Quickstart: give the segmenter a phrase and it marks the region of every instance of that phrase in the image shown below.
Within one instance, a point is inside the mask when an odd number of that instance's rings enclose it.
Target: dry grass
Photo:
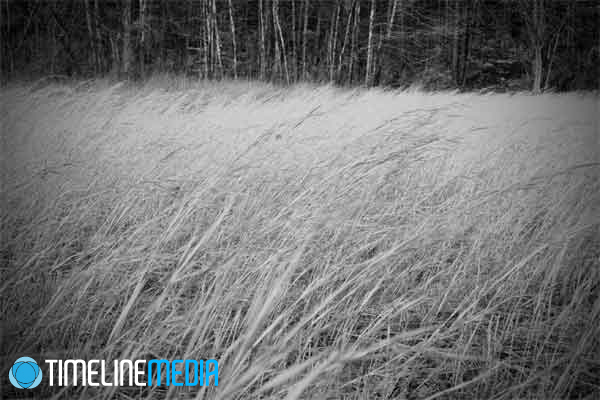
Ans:
[[[597,398],[600,394],[600,168],[597,96],[572,94],[543,96],[369,91],[306,86],[284,89],[246,82],[213,84],[181,82],[151,82],[140,88],[99,82],[55,85],[12,85],[1,90],[3,135],[2,279],[3,359],[12,361],[20,356],[93,359],[218,358],[221,374],[218,388],[67,388],[38,388],[35,395],[90,398],[164,397],[234,399],[285,398],[411,399],[416,398]]]

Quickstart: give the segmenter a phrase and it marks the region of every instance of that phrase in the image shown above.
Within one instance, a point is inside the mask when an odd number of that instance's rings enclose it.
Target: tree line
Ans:
[[[113,75],[129,79],[143,79],[154,72],[170,72],[195,76],[201,79],[247,78],[286,83],[302,81],[330,82],[335,84],[402,87],[418,82],[427,88],[461,88],[530,89],[537,93],[547,89],[566,90],[598,88],[599,79],[599,8],[596,1],[506,0],[213,0],[120,0],[22,1],[0,0],[2,59],[0,64],[4,80],[17,77],[46,75],[95,76]]]

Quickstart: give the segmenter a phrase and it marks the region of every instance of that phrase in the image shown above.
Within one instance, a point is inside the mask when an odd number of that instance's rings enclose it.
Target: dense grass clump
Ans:
[[[45,359],[219,359],[219,386],[207,388],[54,388],[39,386],[35,396],[95,398],[164,397],[234,399],[289,398],[409,399],[414,398],[597,398],[600,394],[600,141],[596,117],[597,96],[571,94],[542,96],[370,91],[301,86],[285,89],[252,83],[199,83],[168,90],[155,82],[139,88],[96,82],[54,85],[12,85],[1,90],[3,135],[2,280],[2,358],[8,363],[23,355]],[[4,390],[17,392],[5,381]]]

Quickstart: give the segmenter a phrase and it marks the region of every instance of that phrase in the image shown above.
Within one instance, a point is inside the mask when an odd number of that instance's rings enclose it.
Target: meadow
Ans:
[[[41,387],[25,393],[11,387],[2,376],[6,396],[102,399],[152,398],[273,399],[517,399],[600,398],[600,142],[597,93],[572,93],[543,95],[371,90],[302,85],[285,88],[245,81],[212,83],[163,78],[138,85],[100,81],[12,83],[0,89],[2,132],[2,276],[1,281],[2,359],[11,361],[23,355],[39,359],[218,359],[219,386],[195,388]]]

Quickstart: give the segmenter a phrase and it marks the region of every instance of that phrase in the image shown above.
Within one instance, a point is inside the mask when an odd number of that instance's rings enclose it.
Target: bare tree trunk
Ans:
[[[157,61],[155,61],[155,67],[162,72],[165,68],[166,62],[166,36],[167,6],[165,2],[161,2],[159,16],[160,14],[160,28],[158,31],[159,39],[158,37]]]
[[[373,55],[373,30],[375,11],[375,0],[371,0],[371,5],[369,21],[368,45],[367,50],[367,60],[365,76],[365,86],[371,86],[372,80],[371,67]]]
[[[2,1],[0,0],[0,52],[5,58],[8,50],[5,45],[7,42],[4,32],[4,12],[3,14],[4,5]],[[4,66],[5,62],[3,57],[0,57],[0,76],[3,84],[8,75],[7,71],[5,72]],[[7,18],[6,28],[8,33],[8,31],[10,24],[10,20]],[[7,9],[8,12],[8,6]]]
[[[91,51],[91,62],[95,76],[98,72],[97,63],[97,54],[96,50],[95,37],[92,26],[92,20],[90,7],[89,0],[85,0],[85,4],[86,22]]]
[[[341,76],[343,57],[346,47],[348,43],[351,25],[354,7],[354,2],[357,0],[353,0],[348,10],[348,18],[345,31],[342,47],[339,54],[338,60],[337,79],[341,81]]]
[[[305,0],[304,5],[304,18],[303,27],[302,62],[302,75],[303,79],[307,79],[307,72],[306,55],[308,36],[308,30],[309,0]]]
[[[203,5],[205,20],[205,31],[207,51],[207,57],[208,73],[206,77],[209,79],[215,75],[214,48],[214,32],[212,24],[211,9],[212,0],[203,0]]]
[[[277,14],[275,8],[276,4],[276,0],[273,0],[271,5],[273,9],[273,22],[274,28],[275,42],[274,40],[273,68],[271,72],[271,79],[279,80],[279,75],[281,71],[281,63],[279,43],[278,36],[278,31],[276,27],[276,19],[275,15]]]
[[[259,14],[260,36],[260,45],[259,43],[260,51],[260,68],[259,79],[264,80],[265,78],[265,73],[266,69],[265,67],[266,63],[265,44],[265,28],[264,13],[263,0],[259,0]]]
[[[296,17],[295,0],[291,0],[292,25],[292,55],[293,67],[292,69],[293,81],[297,81],[297,54],[296,21]]]
[[[56,23],[55,19],[52,19],[51,28],[51,36],[52,40],[51,49],[51,53],[50,74],[52,75],[54,74],[56,69],[56,64],[57,43],[56,36]]]
[[[389,17],[387,28],[386,37],[388,40],[392,38],[391,37],[393,29],[394,21],[397,10],[398,0],[390,0],[391,4],[392,2],[392,7],[390,12]]]
[[[455,0],[454,9],[454,30],[453,35],[452,58],[452,71],[454,79],[455,84],[460,85],[460,81],[461,79],[460,74],[459,57],[460,35],[460,0]]]
[[[127,79],[131,78],[132,68],[131,34],[131,6],[132,0],[123,0],[122,7],[122,27],[123,31],[122,52],[122,67],[121,71],[124,78]]]
[[[0,78],[2,78],[2,83],[5,83],[5,80],[7,80],[11,74],[12,54],[11,48],[8,44],[8,40],[10,29],[10,13],[9,8],[7,3],[6,6],[6,23],[4,23],[4,2],[0,1],[0,54],[4,55],[4,57],[0,56]]]
[[[40,24],[37,18],[34,24],[35,28],[35,32],[36,54],[41,54],[41,50],[42,46],[41,41],[41,33]],[[25,26],[23,32],[23,37],[25,37],[27,33],[27,29]],[[45,30],[46,36],[48,33],[48,28],[47,26]]]
[[[335,60],[335,56],[337,40],[337,34],[339,22],[340,13],[341,5],[339,0],[336,3],[334,15],[332,18],[330,38],[328,49],[329,77],[330,82],[334,82]]]
[[[207,4],[202,3],[201,12],[201,17],[205,21],[202,34],[203,38],[203,49],[204,79],[209,79],[211,71],[210,65],[211,59],[210,54],[211,48],[210,29],[210,25],[207,8]]]
[[[102,38],[100,28],[100,13],[99,4],[98,0],[94,0],[94,26],[96,41],[95,46],[96,44],[96,48],[97,62],[98,72],[104,71],[104,60],[102,48],[103,48],[102,43]]]
[[[279,42],[277,36],[277,32],[275,32],[274,50],[273,59],[274,59],[273,68],[271,72],[271,79],[273,79],[278,80],[281,69],[281,63],[279,46]]]
[[[533,89],[533,93],[541,93],[542,89],[543,73],[543,31],[545,30],[544,9],[543,0],[534,0],[533,3],[533,39],[534,54],[533,67],[533,76],[534,74]]]
[[[390,41],[392,36],[393,29],[395,16],[397,11],[398,0],[389,0],[388,4],[387,17],[387,25],[385,28],[385,35],[380,31],[384,29],[382,28],[380,29],[377,50],[374,56],[374,60],[372,64],[374,69],[373,78],[376,82],[377,85],[380,79],[379,77],[383,68],[384,58],[384,52],[382,52],[382,47],[384,40]]]
[[[233,67],[234,79],[238,80],[237,79],[238,77],[237,70],[237,50],[236,35],[234,19],[233,12],[232,0],[229,0],[229,9],[230,25],[232,38],[233,52]]]
[[[445,0],[443,19],[442,44],[442,49],[446,49],[449,48],[450,38],[449,40],[450,34],[450,25],[449,27],[450,19],[449,11],[450,7],[450,0]]]
[[[522,14],[528,29],[530,47],[532,51],[531,72],[533,76],[532,89],[533,93],[537,94],[541,93],[542,88],[544,69],[544,50],[547,30],[546,28],[545,7],[544,0],[521,0],[519,4],[521,9]],[[532,6],[531,12],[528,7]]]
[[[354,63],[358,56],[357,54],[357,50],[358,32],[360,16],[360,0],[355,1],[354,18],[354,24],[352,33],[351,54],[349,69],[348,76],[348,83],[352,82],[353,69]]]
[[[217,16],[216,4],[216,0],[212,0],[212,17],[214,29],[215,38],[216,54],[219,71],[219,78],[223,78],[223,67],[221,53],[220,37]]]
[[[538,45],[535,45],[534,48],[533,72],[533,85],[532,89],[533,93],[537,94],[541,93],[542,89],[543,71],[543,65],[542,46]]]
[[[9,43],[10,38],[11,16],[9,4],[9,0],[6,0],[6,4],[4,5],[2,0],[0,0],[0,21],[2,21],[0,24],[0,69],[2,72],[2,78],[7,79],[11,76],[14,70],[14,54],[15,50]],[[2,17],[6,18],[6,22],[3,21]],[[3,10],[5,6],[5,15]],[[4,55],[4,58],[1,56]]]
[[[283,66],[286,82],[288,84],[290,83],[289,74],[287,63],[286,51],[285,44],[281,27],[279,19],[279,0],[273,0],[272,6],[273,8],[273,16],[275,32],[276,37],[275,40],[277,45],[277,37],[278,35],[281,45],[281,55],[283,62]]]
[[[111,55],[111,74],[117,76],[120,72],[122,62],[121,61],[121,55],[122,49],[119,45],[118,40],[118,36],[115,34],[110,34],[108,39],[110,47]]]
[[[193,0],[187,0],[187,7],[185,15],[185,23],[184,27],[185,31],[185,45],[183,50],[184,54],[182,56],[184,73],[187,74],[191,72],[191,68],[193,65],[193,57],[190,52],[191,48],[190,40],[193,29],[193,14]]]
[[[470,43],[471,29],[472,7],[469,3],[465,3],[465,28],[463,45],[462,60],[460,67],[460,86],[464,87],[466,83],[468,63],[469,58],[470,54]]]
[[[564,20],[563,18],[563,23],[558,29],[556,33],[554,44],[550,53],[548,57],[548,64],[545,79],[544,86],[544,90],[550,89],[550,82],[552,70],[553,63],[555,58],[556,52],[560,39],[562,30],[565,25],[567,18],[566,14]]]
[[[401,1],[401,9],[400,18],[400,29],[399,46],[399,50],[402,54],[404,51],[405,29],[405,13],[403,8],[404,4],[402,0]]]
[[[311,56],[312,63],[311,61],[311,65],[315,67],[314,69],[317,73],[317,79],[321,78],[320,77],[321,51],[320,43],[321,29],[321,11],[320,6],[317,9],[317,21],[315,35],[313,54],[316,58]],[[313,74],[310,75],[313,76]]]
[[[273,62],[272,62],[274,54],[272,48],[277,41],[277,37],[276,32],[273,32],[274,38],[276,40],[272,40],[272,35],[271,31],[273,27],[271,22],[272,20],[271,6],[269,4],[269,0],[265,0],[265,7],[264,9],[265,13],[264,17],[265,23],[265,57],[266,79],[268,80],[272,79],[273,75]]]
[[[146,39],[146,17],[146,0],[139,0],[139,22],[140,26],[139,45],[139,57],[140,75],[141,79],[145,79],[145,69],[146,47],[145,43]]]
[[[8,51],[9,57],[9,72],[11,76],[14,71],[14,60],[15,56],[14,51],[13,49],[10,49],[9,53]],[[10,11],[9,7],[8,6],[8,0],[7,1],[6,11],[7,25],[7,29],[11,26]]]

